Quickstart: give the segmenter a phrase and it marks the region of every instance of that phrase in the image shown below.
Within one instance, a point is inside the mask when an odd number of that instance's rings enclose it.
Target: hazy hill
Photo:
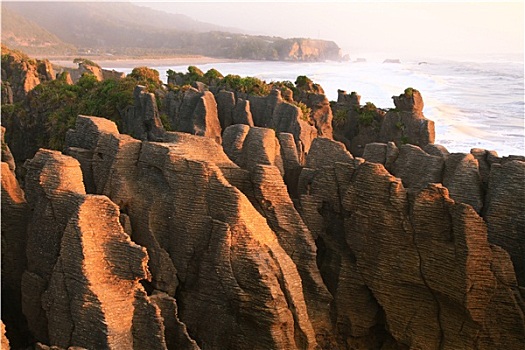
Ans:
[[[66,42],[74,43],[78,46],[94,46],[94,44],[102,45],[106,42],[110,44],[115,44],[114,40],[122,40],[124,36],[129,36],[131,40],[134,34],[139,32],[150,33],[160,31],[180,31],[201,32],[218,31],[239,32],[239,29],[223,27],[194,20],[184,15],[172,14],[144,7],[137,6],[130,3],[91,2],[2,2],[2,8],[11,9],[53,33]],[[116,31],[115,35],[109,35],[108,30]]]
[[[197,54],[215,57],[276,60],[284,59],[301,60],[335,59],[339,57],[339,48],[335,43],[321,40],[287,39],[239,34],[238,29],[222,27],[193,20],[186,16],[168,13],[128,3],[31,2],[2,2],[2,32],[15,33],[17,27],[27,28],[24,35],[11,37],[12,47],[37,55],[48,52],[35,52],[42,46],[24,46],[29,32],[42,41],[50,40],[44,38],[54,35],[54,42],[63,42],[76,46],[80,55],[91,54],[136,55],[142,56],[149,55]],[[2,33],[2,42],[6,39]]]
[[[47,54],[60,54],[75,53],[76,49],[73,45],[65,43],[55,35],[51,33],[36,23],[20,15],[8,7],[2,5],[2,27],[1,36],[2,44],[11,47],[24,50],[28,54],[40,53]]]

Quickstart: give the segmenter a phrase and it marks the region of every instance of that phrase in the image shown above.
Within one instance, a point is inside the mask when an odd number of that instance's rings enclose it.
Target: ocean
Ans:
[[[525,155],[525,133],[524,68],[522,57],[518,57],[515,61],[500,58],[471,61],[448,60],[404,61],[397,63],[385,63],[381,61],[351,62],[317,62],[307,63],[285,62],[231,62],[196,65],[204,72],[211,68],[219,70],[223,75],[236,74],[243,76],[254,76],[266,81],[288,80],[294,82],[298,75],[305,75],[322,86],[329,100],[337,100],[337,90],[356,91],[361,97],[361,105],[369,101],[382,108],[394,108],[392,96],[401,94],[407,86],[421,91],[425,106],[423,112],[426,118],[433,120],[436,126],[436,136],[435,143],[443,145],[451,152],[470,152],[470,148],[482,148],[496,151],[500,156],[517,155]],[[187,72],[187,65],[150,67],[158,70],[165,83],[167,79],[166,71],[170,69],[181,72]],[[111,68],[129,74],[130,68]]]

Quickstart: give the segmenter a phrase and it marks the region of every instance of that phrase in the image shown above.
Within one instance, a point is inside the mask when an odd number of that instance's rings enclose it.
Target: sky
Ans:
[[[206,2],[156,2],[132,1],[132,2],[168,12],[184,14],[196,20],[243,29],[252,34],[270,35],[284,37],[306,37],[333,40],[352,58],[374,54],[392,58],[419,57],[470,57],[503,54],[519,54],[523,58],[524,42],[524,1],[516,1],[507,3],[501,2],[393,2],[389,1],[375,2],[350,1],[330,2],[241,2],[237,1],[223,2],[210,1]]]

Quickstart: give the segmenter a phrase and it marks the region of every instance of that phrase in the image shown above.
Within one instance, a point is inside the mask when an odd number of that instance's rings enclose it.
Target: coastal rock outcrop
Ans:
[[[9,120],[7,142],[16,140],[13,155],[2,137],[2,328],[2,348],[69,349],[498,349],[521,350],[525,341],[525,284],[524,237],[525,156],[500,157],[493,151],[473,149],[468,153],[453,153],[433,142],[433,123],[424,117],[421,93],[411,88],[393,98],[396,109],[382,110],[369,103],[361,105],[359,94],[340,91],[338,101],[330,106],[321,87],[302,75],[293,86],[290,82],[264,83],[256,78],[224,77],[216,71],[206,75],[193,66],[188,74],[171,75],[186,86],[136,86],[132,100],[130,91],[148,70],[124,80],[123,104],[118,106],[117,125],[108,119],[82,115],[71,117],[60,128],[74,127],[55,145],[65,153],[37,148],[36,134],[46,136],[55,121],[37,99],[56,84],[67,93],[77,89],[60,80],[29,90],[26,103],[3,107],[6,113],[18,108],[18,119]],[[37,60],[34,77],[44,81],[54,75]],[[85,82],[105,86],[89,77]],[[40,112],[23,114],[26,107]]]
[[[303,165],[305,157],[309,150],[313,139],[317,137],[317,130],[307,122],[308,116],[303,116],[300,108],[283,100],[280,90],[274,89],[269,95],[264,97],[258,96],[249,96],[249,102],[254,124],[256,126],[274,129],[278,133],[282,132],[292,134],[295,141],[299,160]]]
[[[206,138],[173,132],[169,143],[143,142],[137,153],[123,157],[125,150],[124,135],[108,133],[101,126],[97,144],[92,150],[94,155],[100,154],[103,162],[92,163],[95,182],[106,183],[105,187],[97,187],[97,191],[107,194],[130,217],[133,240],[146,247],[151,258],[152,287],[176,298],[179,318],[187,327],[188,333],[198,344],[219,348],[314,348],[317,342],[304,298],[301,278],[294,263],[279,243],[263,216],[257,212],[245,195],[229,183],[242,183],[247,174],[224,155],[209,153],[211,147],[201,147],[202,153],[195,152],[194,145]],[[102,147],[103,143],[110,139],[122,140],[120,146],[109,148]],[[168,269],[160,259],[171,263],[172,269]],[[85,118],[97,125],[97,118]],[[123,165],[123,158],[133,158]],[[213,319],[222,319],[218,325]]]
[[[138,348],[165,349],[163,327],[159,309],[151,303],[139,281],[143,279],[149,279],[147,264],[148,257],[145,249],[132,242],[119,223],[119,208],[105,196],[86,195],[83,187],[81,170],[78,161],[55,151],[41,150],[27,163],[26,196],[33,213],[30,217],[27,240],[27,268],[22,277],[22,307],[31,330],[37,341],[62,347],[79,346],[87,349],[98,348]]]
[[[219,120],[218,107],[214,95],[208,91],[201,92],[193,88],[189,88],[187,91],[179,92],[180,96],[174,96],[172,99],[173,108],[171,108],[169,117],[173,130],[212,138],[220,145],[222,141],[221,132],[222,134],[221,124]],[[228,114],[222,109],[226,108],[221,105],[221,112]]]
[[[48,60],[38,60],[32,59],[21,52],[15,50],[11,50],[3,46],[2,47],[2,82],[8,82],[13,95],[13,102],[22,102],[27,96],[27,94],[43,81],[54,80],[55,76],[53,68]]]
[[[308,183],[301,198],[302,214],[308,226],[317,238],[318,262],[323,279],[334,298],[333,314],[337,316],[339,334],[344,334],[348,344],[360,344],[366,339],[368,348],[380,348],[382,343],[395,341],[398,345],[424,349],[477,347],[486,349],[503,345],[518,349],[525,336],[525,324],[521,310],[524,305],[508,255],[501,248],[491,245],[487,238],[487,226],[471,206],[451,201],[447,189],[440,185],[430,184],[409,196],[401,181],[387,172],[382,165],[354,160],[346,164],[339,163],[305,173],[302,181]]]
[[[71,82],[71,84],[78,82],[81,77],[85,74],[93,75],[97,81],[102,81],[108,79],[121,79],[125,78],[125,74],[114,70],[103,69],[97,64],[89,60],[85,59],[76,59],[72,62],[79,64],[77,68],[61,67],[57,67],[58,71],[57,75],[62,74],[66,74]]]
[[[381,142],[395,141],[398,145],[404,143],[410,143],[422,147],[434,143],[435,135],[434,122],[424,117],[422,111],[424,106],[422,97],[419,91],[411,88],[407,88],[404,93],[398,96],[393,96],[394,103],[396,108],[393,110],[389,110],[386,114],[380,130],[380,138]]]
[[[380,140],[380,129],[384,119],[384,112],[368,101],[364,106],[360,106],[360,96],[353,92],[349,95],[344,91],[338,89],[338,100],[334,108],[334,138],[338,141],[343,142],[347,148],[353,155],[362,156],[365,146],[370,143],[377,142]]]
[[[145,86],[138,85],[135,89],[133,94],[134,98],[134,105],[128,107],[123,116],[123,132],[132,136],[140,140],[147,140],[156,141],[161,140],[164,135],[165,131],[161,121],[156,101],[155,95],[148,92]]]
[[[329,100],[323,93],[318,93],[309,91],[301,93],[297,96],[298,100],[306,105],[311,111],[309,117],[313,122],[317,130],[318,136],[333,139],[333,131],[332,122],[333,118],[332,111]]]
[[[523,214],[525,211],[525,203],[522,198],[525,198],[525,162],[521,161],[512,160],[501,164],[492,164],[484,207],[484,217],[487,223],[490,242],[499,246],[509,253],[516,273],[517,280],[521,287],[525,287],[525,257],[524,253],[525,249],[525,218]]]
[[[408,88],[402,95],[392,97],[397,108],[384,111],[375,107],[372,103],[368,102],[363,106],[360,105],[360,96],[353,92],[348,95],[345,91],[339,90],[338,100],[335,106],[334,117],[334,135],[335,139],[344,143],[351,153],[361,157],[367,144],[378,142],[385,143],[394,142],[398,147],[407,143],[423,147],[434,142],[435,136],[434,123],[422,115],[423,101],[420,92],[414,89]]]
[[[254,126],[253,118],[251,112],[250,108],[250,104],[248,100],[239,99],[238,98],[232,113],[232,118],[233,124],[246,124],[244,125]]]
[[[229,126],[233,124],[240,124],[233,122],[233,113],[236,103],[235,96],[234,92],[222,90],[215,94],[216,103],[217,103],[218,116],[222,130],[225,130]]]
[[[7,326],[8,336],[14,346],[21,347],[29,345],[31,338],[21,307],[21,285],[22,275],[26,267],[27,218],[30,212],[24,194],[8,164],[2,160],[1,177],[1,246],[2,262],[1,266],[2,314],[2,320]]]
[[[323,343],[319,345],[326,349],[331,343],[335,344],[329,313],[329,309],[332,298],[324,284],[316,264],[316,254],[317,248],[311,233],[296,210],[291,199],[287,193],[285,184],[278,169],[274,166],[258,165],[251,170],[251,181],[253,185],[255,206],[266,219],[271,229],[275,232],[280,244],[296,264],[302,283],[305,300],[310,318],[318,339],[322,339]]]
[[[248,132],[242,146],[242,152],[240,160],[240,166],[251,172],[256,165],[273,165],[277,167],[282,175],[284,173],[283,162],[280,149],[280,145],[274,131],[271,129],[256,127],[252,127]]]
[[[280,59],[294,61],[314,61],[330,59],[340,60],[341,56],[341,51],[335,42],[311,39],[286,39],[278,48],[278,54]]]

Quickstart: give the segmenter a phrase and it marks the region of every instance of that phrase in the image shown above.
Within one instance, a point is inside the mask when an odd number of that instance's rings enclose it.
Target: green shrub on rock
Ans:
[[[154,87],[159,87],[161,84],[160,75],[157,70],[143,66],[141,67],[135,67],[132,71],[128,76],[136,80],[141,84],[145,85],[152,84],[156,86]]]

